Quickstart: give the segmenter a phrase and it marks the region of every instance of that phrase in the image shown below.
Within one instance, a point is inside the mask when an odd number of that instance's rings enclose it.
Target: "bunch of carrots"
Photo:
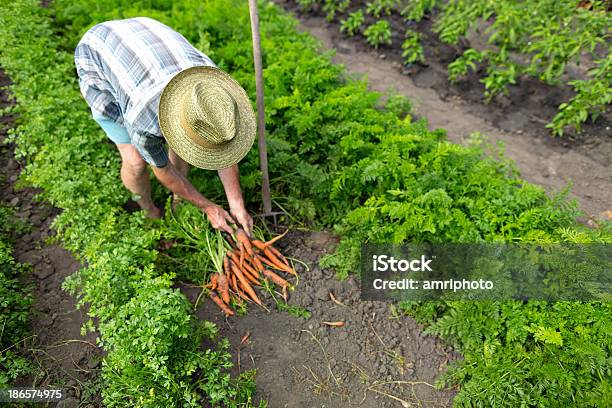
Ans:
[[[230,305],[231,299],[239,303],[243,301],[251,302],[264,306],[254,290],[254,286],[262,286],[262,281],[270,281],[281,288],[283,298],[287,301],[287,291],[290,286],[289,282],[279,274],[282,273],[297,276],[297,273],[284,256],[272,245],[287,233],[286,232],[266,242],[248,237],[244,230],[238,229],[233,236],[227,235],[226,239],[231,249],[227,250],[223,259],[222,270],[212,274],[209,282],[206,286],[209,290],[209,298],[228,316],[235,314]]]

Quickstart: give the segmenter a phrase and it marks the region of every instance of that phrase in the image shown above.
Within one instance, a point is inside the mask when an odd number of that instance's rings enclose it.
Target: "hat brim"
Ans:
[[[202,66],[188,68],[180,72],[171,79],[164,89],[160,97],[158,115],[160,128],[170,148],[180,157],[188,163],[199,168],[211,170],[217,170],[229,167],[237,163],[244,158],[251,148],[255,139],[256,131],[256,121],[254,111],[248,96],[242,87],[226,73],[215,67]],[[217,146],[205,147],[193,141],[180,124],[181,112],[185,95],[197,85],[205,82],[223,86],[235,101],[239,119],[234,138],[228,142]]]

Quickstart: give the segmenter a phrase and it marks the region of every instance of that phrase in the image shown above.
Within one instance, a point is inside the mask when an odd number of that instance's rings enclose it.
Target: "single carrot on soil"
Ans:
[[[332,327],[342,327],[346,324],[345,323],[341,321],[333,322],[328,322],[324,321],[321,323]]]

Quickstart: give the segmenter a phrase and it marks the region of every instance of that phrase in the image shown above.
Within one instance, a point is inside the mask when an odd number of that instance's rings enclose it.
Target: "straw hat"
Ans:
[[[247,94],[242,87],[227,74],[218,68],[206,66],[199,66],[183,70],[172,78],[162,92],[159,105],[159,122],[161,130],[170,148],[185,161],[199,168],[214,170],[226,168],[239,162],[249,151],[254,141],[256,132],[256,121],[253,109]]]

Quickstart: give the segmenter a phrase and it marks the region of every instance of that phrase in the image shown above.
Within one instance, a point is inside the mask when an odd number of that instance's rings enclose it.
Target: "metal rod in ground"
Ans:
[[[264,93],[261,50],[261,43],[260,39],[257,0],[249,0],[249,4],[252,34],[253,44],[254,65],[256,78],[256,100],[258,120],[258,142],[260,163],[260,167],[262,174],[262,198],[265,214],[270,214],[272,210],[270,192],[268,167],[267,150],[265,135]]]

